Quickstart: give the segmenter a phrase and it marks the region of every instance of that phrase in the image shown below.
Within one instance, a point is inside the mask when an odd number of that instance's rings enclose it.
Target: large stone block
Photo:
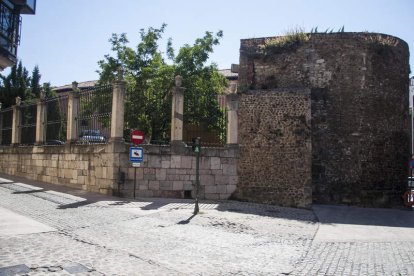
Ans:
[[[192,167],[192,162],[194,158],[195,157],[189,156],[182,156],[181,159],[181,164],[180,168],[187,169],[191,169]]]
[[[184,189],[184,182],[182,181],[173,181],[173,190],[180,190],[180,191]]]
[[[180,168],[181,166],[181,156],[176,155],[172,155],[171,158],[171,168]]]
[[[159,190],[160,188],[160,182],[158,181],[149,181],[149,190]]]
[[[214,170],[218,170],[222,169],[221,166],[221,158],[217,157],[211,157],[210,159],[211,165],[211,169]]]
[[[166,180],[167,174],[167,170],[165,169],[157,169],[156,172],[156,179],[159,180]]]

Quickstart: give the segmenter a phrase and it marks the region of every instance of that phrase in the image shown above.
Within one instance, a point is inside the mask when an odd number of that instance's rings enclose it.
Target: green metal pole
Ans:
[[[194,215],[197,215],[199,211],[199,201],[198,203],[199,193],[200,184],[199,175],[199,163],[201,147],[200,144],[200,137],[197,137],[196,140],[196,145],[195,149],[196,153],[196,178],[195,197],[195,202]]]

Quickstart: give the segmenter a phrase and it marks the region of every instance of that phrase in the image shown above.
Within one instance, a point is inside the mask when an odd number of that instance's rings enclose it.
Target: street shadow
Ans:
[[[180,221],[176,224],[180,225],[185,225],[190,223],[192,219],[197,215],[195,214],[193,214],[193,215],[188,218],[188,219]]]
[[[162,201],[151,201],[151,203],[143,207],[140,207],[141,210],[156,210],[161,208],[169,204],[169,202],[165,202],[164,200]]]
[[[32,194],[40,192],[45,192],[45,190],[43,189],[39,190],[35,190],[21,191],[16,191],[12,193],[14,194]]]
[[[222,212],[229,212],[245,214],[300,221],[310,223],[320,222],[327,224],[342,224],[365,225],[414,228],[414,211],[410,211],[402,209],[367,208],[348,206],[326,205],[313,205],[311,209],[302,209],[255,203],[237,201],[233,200],[200,200],[200,211],[214,210]],[[110,202],[108,206],[121,206],[136,202],[147,205],[139,208],[143,210],[155,210],[160,209],[166,206],[170,209],[193,209],[193,199],[161,198],[143,198],[131,199],[115,197],[59,185],[52,184],[39,181],[29,180],[23,177],[11,176],[0,173],[0,184],[25,183],[36,186],[43,189],[43,191],[48,190],[60,192],[84,198],[86,200],[67,204],[60,205],[56,208],[61,209],[77,208],[100,202]],[[34,191],[14,191],[15,194],[32,194],[35,196],[40,190]],[[182,224],[189,223],[192,218],[191,219],[183,220]]]
[[[97,202],[98,201],[93,201],[83,200],[85,201],[81,201],[68,204],[60,205],[56,208],[59,209],[68,209],[77,208],[92,204]]]
[[[115,201],[113,202],[108,204],[108,205],[113,206],[121,206],[126,205],[132,202],[130,201]]]
[[[327,224],[343,224],[356,225],[379,226],[409,228],[414,228],[414,212],[408,209],[395,209],[373,208],[366,208],[350,206],[320,205],[314,204],[312,208],[320,223]]]
[[[224,212],[228,212],[239,213],[249,215],[261,216],[275,218],[290,220],[301,221],[309,223],[314,223],[318,221],[313,211],[309,209],[304,209],[288,207],[284,207],[275,205],[255,203],[249,202],[244,202],[233,200],[224,200],[219,202],[216,210]]]

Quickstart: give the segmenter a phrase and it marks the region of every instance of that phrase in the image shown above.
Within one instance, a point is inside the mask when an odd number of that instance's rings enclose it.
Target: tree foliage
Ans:
[[[171,117],[171,93],[174,83],[174,75],[182,75],[185,89],[185,121],[193,123],[202,123],[214,128],[220,128],[221,124],[220,119],[221,112],[217,102],[217,94],[223,92],[227,84],[225,78],[219,74],[216,65],[206,65],[214,46],[218,45],[222,35],[221,31],[216,34],[207,31],[205,36],[196,40],[193,45],[185,45],[180,48],[176,56],[172,43],[172,39],[168,40],[165,53],[160,50],[159,44],[166,27],[165,23],[159,28],[140,29],[140,41],[135,48],[129,47],[126,34],[113,34],[109,41],[112,46],[112,55],[105,55],[103,60],[99,61],[100,84],[110,83],[115,80],[119,68],[122,68],[127,85],[127,93],[125,122],[128,129],[138,128],[144,131],[155,140],[168,140],[170,135],[169,128]]]
[[[31,76],[29,76],[29,71],[23,66],[21,61],[20,61],[11,68],[10,72],[7,76],[1,75],[0,76],[1,81],[0,86],[0,101],[2,104],[2,108],[6,108],[11,106],[15,104],[15,98],[19,96],[22,100],[27,102],[35,99],[39,97],[40,92],[41,88],[40,82],[41,76],[38,66],[33,69]],[[50,88],[50,84],[46,83],[42,85],[47,94],[51,95],[52,93]]]

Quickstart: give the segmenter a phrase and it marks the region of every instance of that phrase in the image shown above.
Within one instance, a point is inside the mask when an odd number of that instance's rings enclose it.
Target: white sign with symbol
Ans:
[[[130,162],[134,163],[138,163],[143,162],[143,148],[139,147],[131,147],[129,156],[130,158]]]

